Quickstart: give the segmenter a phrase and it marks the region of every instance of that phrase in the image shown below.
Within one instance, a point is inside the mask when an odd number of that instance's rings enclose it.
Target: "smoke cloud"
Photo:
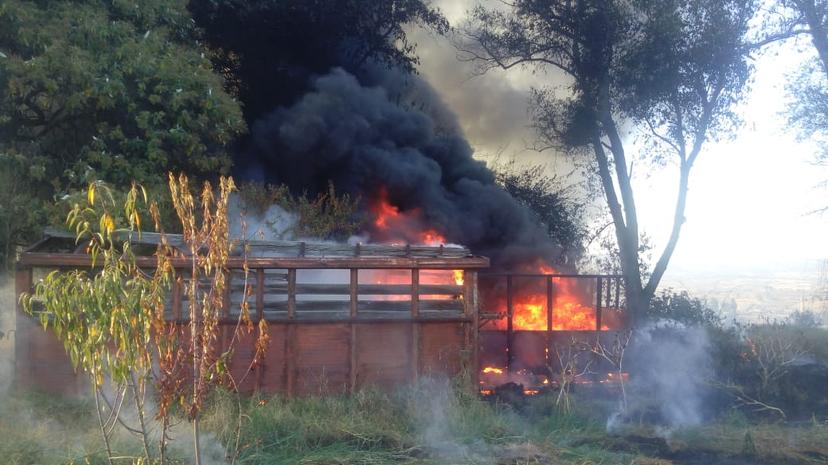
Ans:
[[[388,200],[402,212],[420,210],[425,224],[443,234],[449,242],[465,244],[476,253],[491,257],[494,265],[507,269],[537,258],[555,260],[560,250],[531,212],[497,185],[493,173],[481,162],[473,158],[473,152],[451,114],[426,82],[391,70],[377,70],[367,79],[372,85],[362,85],[356,77],[340,69],[335,69],[328,74],[315,79],[312,90],[290,107],[277,109],[254,125],[252,147],[243,174],[245,178],[285,183],[295,192],[315,193],[325,190],[330,179],[339,191],[358,195],[368,203],[387,191]]]
[[[633,416],[637,419],[643,415],[651,424],[658,425],[663,434],[668,435],[673,429],[700,425],[704,419],[705,403],[708,390],[704,383],[712,377],[710,346],[706,330],[700,327],[687,327],[674,322],[656,322],[637,330],[626,355],[626,362],[629,369],[631,381],[628,386],[629,404],[626,411],[620,411],[610,417],[607,424],[609,430],[617,429]]]

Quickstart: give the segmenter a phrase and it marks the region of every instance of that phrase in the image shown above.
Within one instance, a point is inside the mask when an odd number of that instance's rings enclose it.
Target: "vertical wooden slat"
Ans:
[[[295,347],[296,343],[295,338],[296,328],[296,324],[287,324],[286,347],[285,353],[286,355],[286,388],[288,397],[293,396],[296,376],[296,362],[295,358],[296,354]],[[288,270],[288,293],[287,297],[288,319],[294,319],[296,311],[296,269],[292,268]]]
[[[511,275],[507,275],[506,280],[507,321],[506,348],[507,352],[506,369],[507,373],[511,372],[511,370],[513,359],[513,301],[512,290],[513,284]]]
[[[465,316],[470,317],[471,321],[465,323],[465,340],[466,348],[470,353],[470,368],[473,386],[476,389],[479,384],[479,373],[481,368],[479,364],[479,305],[477,291],[477,274],[475,271],[463,270],[463,288],[464,310]]]
[[[231,302],[232,286],[232,271],[228,270],[225,274],[225,286],[222,304],[222,316],[226,318],[230,313]]]
[[[296,269],[292,268],[288,270],[288,280],[287,301],[288,319],[295,319],[296,305]]]
[[[419,269],[413,268],[411,271],[411,312],[412,318],[416,319],[419,315]]]
[[[621,278],[615,278],[615,284],[616,282],[615,291],[615,307],[619,309],[620,309],[621,305],[620,304],[620,296],[621,282],[622,282]]]
[[[16,303],[15,326],[15,372],[14,383],[18,388],[31,386],[32,382],[30,369],[32,361],[29,344],[31,340],[29,333],[36,325],[34,319],[25,314],[19,300],[20,295],[24,292],[32,292],[33,282],[32,269],[28,267],[22,267],[18,264],[15,274],[15,299]]]
[[[597,289],[596,290],[596,331],[601,331],[602,323],[602,278],[598,276],[596,285]]]
[[[264,318],[263,311],[264,313],[264,288],[265,276],[264,269],[258,268],[256,271],[256,291],[255,298],[256,312],[256,316],[257,322]]]
[[[358,269],[350,269],[350,283],[349,287],[350,299],[350,317],[354,319],[357,315],[358,301]]]
[[[286,394],[289,398],[293,396],[294,392],[296,373],[295,348],[295,339],[296,325],[288,323],[286,326],[285,349],[285,366]]]
[[[545,360],[548,367],[550,364],[549,356],[552,349],[553,335],[554,312],[553,303],[553,278],[550,276],[546,276],[546,294],[547,328],[546,335]]]
[[[411,271],[411,315],[412,319],[411,330],[411,354],[410,358],[411,362],[411,374],[412,380],[417,380],[419,373],[420,345],[420,335],[419,310],[419,269],[413,268]]]
[[[350,294],[350,316],[351,320],[350,324],[349,349],[349,392],[354,393],[356,389],[358,369],[357,352],[357,328],[354,320],[357,316],[358,306],[358,269],[352,268],[350,271],[350,284],[349,288]],[[359,250],[359,244],[357,244],[357,254]]]
[[[256,268],[256,292],[255,296],[256,314],[256,320],[258,324],[264,317],[263,313],[264,311],[264,269],[260,268]],[[264,376],[265,364],[263,360],[259,360],[256,369],[255,389],[257,392],[261,390],[262,382]],[[257,324],[257,333],[260,339],[261,337],[261,326]]]
[[[180,274],[179,270],[175,270],[176,275],[173,283],[172,296],[172,306],[173,318],[176,323],[182,322],[182,277]]]

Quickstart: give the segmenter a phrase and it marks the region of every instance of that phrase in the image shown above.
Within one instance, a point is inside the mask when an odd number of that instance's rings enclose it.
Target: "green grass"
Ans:
[[[716,456],[745,459],[744,464],[818,464],[828,457],[828,425],[818,423],[789,426],[778,424],[753,424],[740,415],[731,415],[712,425],[673,432],[664,443],[665,450],[658,453],[644,446],[655,433],[651,428],[638,427],[611,434],[606,433],[600,407],[583,401],[575,403],[579,414],[563,415],[554,411],[554,398],[541,396],[531,399],[521,413],[506,405],[490,404],[470,394],[439,383],[425,383],[392,395],[376,391],[363,391],[351,396],[287,399],[276,396],[239,399],[228,393],[219,393],[211,399],[203,417],[204,447],[216,459],[235,449],[234,434],[241,418],[238,463],[243,465],[274,464],[319,465],[388,465],[397,464],[420,465],[466,464],[507,465],[539,464],[558,465],[685,465],[684,457],[700,451]],[[61,400],[46,396],[12,394],[0,404],[0,463],[14,465],[105,464],[101,443],[89,401]],[[189,463],[189,425],[178,425],[172,463]],[[128,457],[141,455],[136,442],[124,434],[115,439],[115,454]],[[745,452],[746,436],[752,441],[754,451]],[[133,463],[127,458],[118,464]]]

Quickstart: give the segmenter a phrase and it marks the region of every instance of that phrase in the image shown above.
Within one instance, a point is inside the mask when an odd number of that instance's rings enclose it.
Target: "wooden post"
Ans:
[[[179,325],[182,321],[182,282],[183,278],[180,274],[178,269],[175,269],[175,278],[173,283],[172,296],[172,309],[174,322]]]
[[[549,366],[549,354],[552,349],[554,320],[553,304],[554,300],[553,289],[553,280],[552,276],[546,276],[546,296],[547,326],[546,337],[545,360],[547,366]]]
[[[288,319],[294,319],[296,310],[296,268],[288,269],[288,277],[287,300],[287,305]]]
[[[420,346],[420,333],[419,310],[419,268],[411,268],[411,315],[412,319],[411,328],[411,376],[414,381],[418,380],[419,370]]]
[[[470,360],[471,380],[475,390],[479,388],[479,375],[480,371],[479,360],[479,320],[477,272],[468,270],[463,270],[463,287],[464,313],[466,317],[471,318],[471,321],[465,323],[465,344],[470,353]]]
[[[15,370],[14,385],[19,388],[32,386],[33,382],[30,369],[32,362],[29,343],[30,343],[30,331],[35,329],[36,323],[33,318],[25,314],[19,300],[20,295],[24,292],[32,292],[33,282],[32,269],[28,267],[24,267],[18,264],[16,268],[15,277],[15,295],[16,303],[15,326]]]
[[[260,268],[256,268],[256,292],[255,296],[256,314],[256,320],[258,324],[264,317],[263,313],[264,311],[264,269]],[[260,391],[261,389],[263,377],[264,377],[265,365],[261,359],[257,363],[256,370],[255,391]],[[257,333],[261,338],[260,326],[257,324]]]
[[[506,275],[507,313],[507,331],[506,338],[507,336],[506,346],[507,354],[506,372],[510,374],[513,360],[513,316],[512,275]]]
[[[285,365],[286,369],[286,392],[288,397],[292,397],[294,393],[296,364],[295,357],[295,339],[296,325],[289,322],[287,325],[287,332],[285,340],[286,346],[285,355],[286,353],[286,361]],[[287,303],[288,319],[291,320],[295,319],[296,305],[296,269],[291,267],[288,271],[288,288]]]
[[[598,276],[596,287],[597,285],[596,294],[596,331],[601,331],[602,323],[602,278]]]
[[[357,356],[357,327],[354,320],[358,317],[358,269],[352,268],[350,271],[350,284],[349,288],[350,294],[350,328],[349,351],[349,392],[354,393],[356,389],[358,365]],[[359,244],[357,244],[357,254],[359,250]]]

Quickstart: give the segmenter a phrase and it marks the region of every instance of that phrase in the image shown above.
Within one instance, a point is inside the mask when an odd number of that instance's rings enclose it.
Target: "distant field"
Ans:
[[[709,273],[675,273],[666,278],[661,287],[687,291],[695,297],[706,298],[713,308],[719,310],[729,319],[734,318],[744,321],[758,322],[766,318],[784,318],[794,311],[807,310],[819,313],[828,310],[828,303],[824,297],[826,293],[817,270],[786,270],[775,272],[762,270],[754,272],[720,272],[711,269]]]

